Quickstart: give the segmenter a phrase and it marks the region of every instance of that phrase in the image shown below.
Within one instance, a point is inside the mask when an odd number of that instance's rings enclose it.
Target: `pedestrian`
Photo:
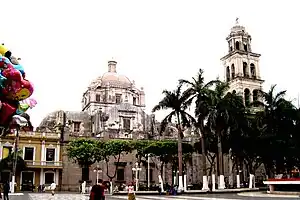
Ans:
[[[10,191],[10,183],[9,185],[8,181],[5,181],[4,185],[3,186],[3,192],[4,200],[9,200],[9,195],[8,195]]]
[[[98,184],[94,185],[91,190],[90,195],[90,200],[105,200],[105,190],[106,188],[104,184],[103,185],[103,180],[100,179]]]
[[[130,183],[127,188],[128,194],[128,200],[136,200],[134,191],[134,187],[132,183]]]
[[[56,183],[54,182],[50,185],[51,193],[52,191],[52,196],[54,196],[56,187]]]

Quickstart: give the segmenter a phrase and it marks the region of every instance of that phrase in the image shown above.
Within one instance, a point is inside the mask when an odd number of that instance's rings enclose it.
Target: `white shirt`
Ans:
[[[128,186],[127,189],[129,194],[135,193],[134,192],[134,187],[132,186]]]
[[[53,182],[50,186],[51,190],[55,190],[56,188],[56,184]]]

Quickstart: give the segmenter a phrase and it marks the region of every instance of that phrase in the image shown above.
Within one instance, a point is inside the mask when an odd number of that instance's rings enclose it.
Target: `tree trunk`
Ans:
[[[202,159],[202,163],[203,179],[203,186],[202,190],[207,190],[209,189],[208,184],[207,171],[206,158],[207,156],[205,144],[205,138],[204,134],[203,121],[200,125],[201,139],[200,137],[201,141],[201,147]]]
[[[89,179],[89,166],[83,166],[82,169],[82,181],[88,181]]]
[[[179,178],[179,184],[178,188],[182,190],[183,188],[183,168],[182,163],[183,165],[182,160],[182,139],[181,134],[182,136],[182,131],[180,126],[179,124],[178,133],[178,162]]]
[[[221,189],[225,189],[224,171],[223,157],[222,146],[221,133],[219,133],[221,132],[217,133],[218,141],[218,151],[219,167],[219,183],[218,188]]]

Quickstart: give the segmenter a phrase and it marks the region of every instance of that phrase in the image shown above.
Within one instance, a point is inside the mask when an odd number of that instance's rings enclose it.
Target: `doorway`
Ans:
[[[22,172],[22,191],[31,191],[33,190],[34,182],[34,172],[26,171],[27,172]]]

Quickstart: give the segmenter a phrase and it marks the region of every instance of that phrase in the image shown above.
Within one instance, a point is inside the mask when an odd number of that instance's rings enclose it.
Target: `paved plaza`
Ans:
[[[284,200],[291,200],[300,197],[292,196],[277,196],[275,199],[275,196],[265,194],[257,192],[259,193],[248,193],[245,197],[245,194],[216,194],[194,195],[187,195],[169,196],[161,195],[163,196],[155,195],[150,196],[146,195],[137,196],[136,200],[193,200],[238,200],[242,199],[247,200],[269,200],[273,199]],[[70,194],[56,194],[53,196],[48,193],[32,193],[28,194],[24,194],[23,196],[12,196],[11,200],[87,200],[90,198],[86,195],[68,193]],[[118,196],[106,196],[106,200],[126,200],[128,196],[124,195]]]

